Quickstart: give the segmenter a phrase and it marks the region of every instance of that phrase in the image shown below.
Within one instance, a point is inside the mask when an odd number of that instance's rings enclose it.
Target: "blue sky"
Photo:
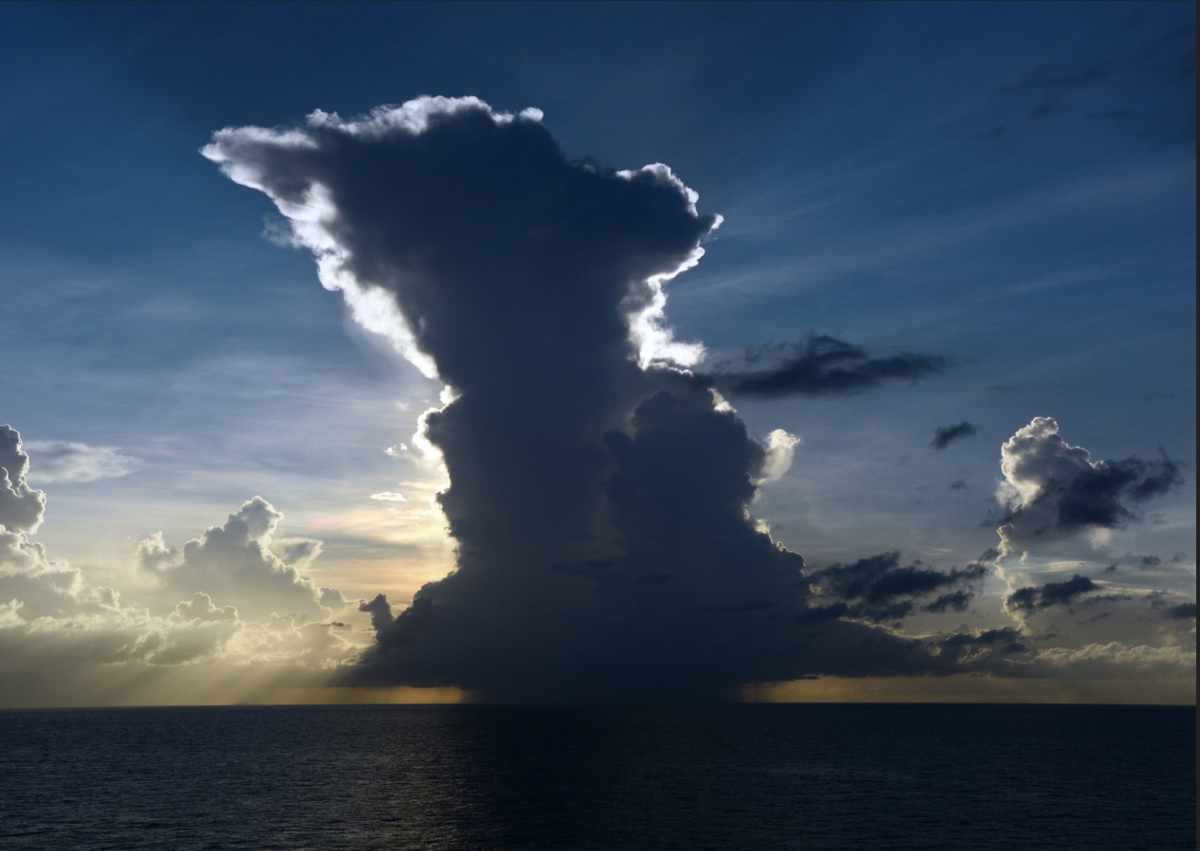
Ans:
[[[662,161],[699,195],[699,211],[725,217],[700,263],[669,284],[666,317],[678,340],[704,342],[712,365],[819,332],[880,354],[916,350],[948,359],[943,373],[844,396],[734,401],[751,435],[761,440],[778,427],[801,438],[788,473],[763,487],[751,511],[814,569],[893,550],[946,571],[998,546],[1000,445],[1036,417],[1054,417],[1065,440],[1100,459],[1153,458],[1160,447],[1180,465],[1184,484],[1138,507],[1142,520],[1073,539],[992,573],[969,611],[940,626],[918,619],[913,629],[992,629],[1013,623],[1002,601],[1012,590],[1085,574],[1122,592],[1195,598],[1195,6],[1191,4],[605,4],[72,5],[8,4],[0,11],[0,186],[0,291],[4,296],[0,419],[19,431],[31,455],[29,483],[47,491],[47,518],[35,538],[93,584],[152,593],[134,558],[135,543],[158,531],[176,549],[259,494],[284,515],[280,534],[323,540],[325,552],[307,568],[316,582],[357,601],[384,591],[396,606],[453,565],[453,545],[428,502],[445,475],[402,450],[441,389],[350,318],[339,294],[320,288],[310,253],[277,245],[287,223],[267,198],[232,183],[198,152],[221,127],[295,125],[316,108],[348,118],[422,95],[477,96],[500,112],[535,107],[565,155],[624,170]],[[48,466],[54,441],[113,448],[126,462],[90,480],[38,480],[39,446]],[[977,433],[934,451],[934,430],[967,420]],[[1119,631],[1074,647],[1135,641]],[[407,504],[368,498],[384,492],[405,494]],[[1136,569],[1149,556],[1172,568]]]

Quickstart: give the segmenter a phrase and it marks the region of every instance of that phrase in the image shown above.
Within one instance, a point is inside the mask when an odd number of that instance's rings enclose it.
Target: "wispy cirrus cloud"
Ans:
[[[103,446],[90,446],[80,442],[35,440],[25,442],[24,446],[33,461],[28,479],[38,483],[67,482],[89,482],[101,479],[122,477],[135,472],[143,463],[142,459],[122,454],[120,448]]]

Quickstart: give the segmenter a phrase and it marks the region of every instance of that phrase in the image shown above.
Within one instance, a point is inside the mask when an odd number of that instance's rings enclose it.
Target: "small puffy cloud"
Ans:
[[[76,482],[88,482],[100,479],[125,476],[135,471],[142,463],[140,459],[123,455],[114,447],[93,447],[82,443],[58,441],[29,441],[24,445],[32,460],[32,468],[29,476],[30,480],[42,483],[65,481]]]
[[[45,495],[42,491],[30,488],[25,480],[29,467],[29,457],[23,450],[20,434],[9,425],[0,425],[0,527],[15,533],[35,533],[43,518],[45,507]]]
[[[407,498],[401,494],[396,492],[381,492],[379,493],[372,494],[368,497],[373,500],[388,502],[408,502]]]
[[[801,438],[782,429],[774,429],[768,436],[764,447],[765,452],[759,475],[756,479],[756,484],[761,485],[777,481],[790,469],[793,461],[795,447],[803,442]]]
[[[160,533],[138,544],[139,565],[161,581],[161,595],[192,595],[199,592],[211,595],[223,604],[233,604],[244,617],[261,618],[279,612],[320,619],[324,613],[319,600],[322,591],[303,570],[319,551],[320,542],[303,539],[272,540],[274,532],[283,515],[260,496],[247,502],[221,526],[209,527],[200,538],[188,541],[180,552],[166,546]]]
[[[968,422],[964,421],[957,424],[937,428],[930,445],[936,450],[943,450],[951,443],[977,434],[977,427]]]
[[[1059,434],[1059,424],[1052,418],[1038,417],[1002,445],[1001,466],[1004,478],[996,497],[1005,505],[1006,516],[999,530],[1003,555],[1027,551],[1038,545],[1070,538],[1084,531],[1104,532],[1141,518],[1131,505],[1168,492],[1182,482],[1179,465],[1162,452],[1159,459],[1146,461],[1136,456],[1117,461],[1092,461],[1090,453],[1082,447],[1068,445]]]

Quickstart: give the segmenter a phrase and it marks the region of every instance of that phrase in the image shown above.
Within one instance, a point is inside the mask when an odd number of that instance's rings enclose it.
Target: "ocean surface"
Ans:
[[[1032,849],[1194,849],[1196,845],[1196,709],[1192,707],[857,705],[810,704],[671,707],[479,706],[257,707],[0,711],[0,849],[429,849],[933,849],[1028,851]]]

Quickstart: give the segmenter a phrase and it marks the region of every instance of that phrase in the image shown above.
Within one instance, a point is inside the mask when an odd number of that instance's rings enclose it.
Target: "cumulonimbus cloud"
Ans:
[[[911,639],[876,624],[917,612],[961,612],[989,571],[982,561],[944,573],[890,554],[805,574],[803,558],[774,543],[748,513],[759,487],[785,470],[798,439],[781,431],[759,444],[721,396],[831,395],[926,376],[946,367],[941,357],[906,353],[878,356],[832,337],[812,336],[767,368],[707,373],[694,368],[703,349],[675,341],[665,319],[666,286],[698,259],[719,218],[698,211],[698,197],[663,164],[622,172],[565,160],[534,109],[515,115],[496,112],[479,99],[422,98],[351,121],[317,111],[302,126],[225,128],[202,151],[233,180],[266,193],[290,223],[290,242],[315,252],[321,283],[344,294],[356,321],[389,339],[426,374],[447,382],[442,405],[425,413],[415,444],[443,459],[451,484],[438,498],[458,547],[456,570],[419,590],[410,607],[396,613],[383,595],[361,606],[375,625],[376,643],[349,681],[460,686],[498,700],[724,696],[745,683],[778,681],[814,674],[942,673],[981,669],[1030,652],[1013,628]]]

